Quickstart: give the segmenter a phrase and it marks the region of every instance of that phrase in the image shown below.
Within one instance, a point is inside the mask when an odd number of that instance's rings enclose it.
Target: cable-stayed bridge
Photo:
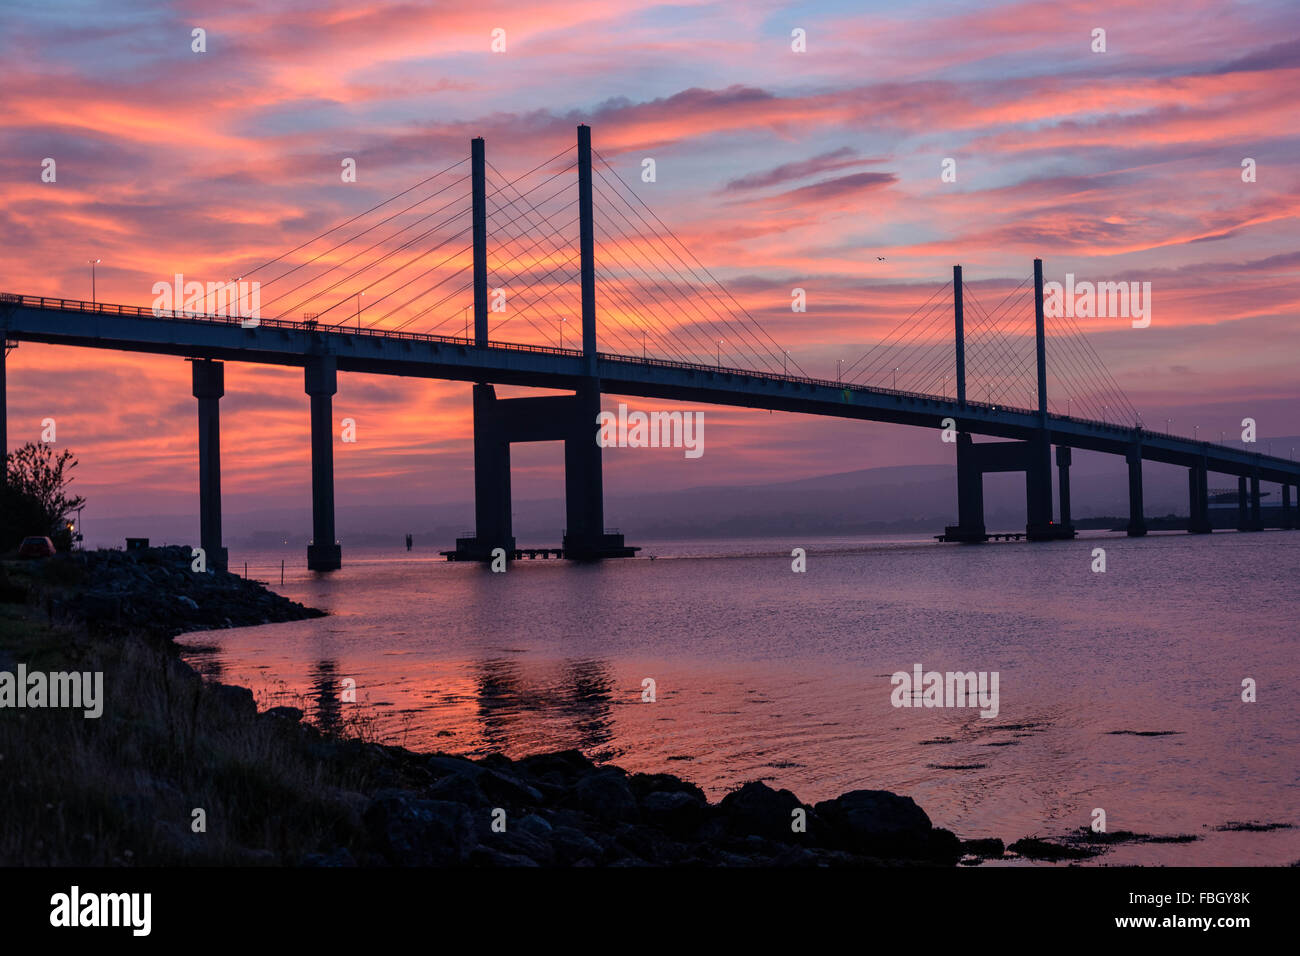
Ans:
[[[24,341],[180,356],[190,359],[199,420],[200,542],[214,564],[222,565],[219,412],[226,361],[302,366],[311,419],[313,524],[308,566],[327,571],[342,565],[334,528],[333,401],[339,371],[474,382],[475,534],[458,540],[449,557],[485,561],[496,548],[518,555],[511,522],[510,445],[516,441],[565,441],[566,513],[563,554],[578,560],[629,555],[636,551],[604,526],[601,449],[595,438],[601,393],[852,418],[946,430],[957,441],[958,523],[944,530],[944,540],[984,542],[983,474],[1017,470],[1026,473],[1027,539],[1071,538],[1069,470],[1073,447],[1120,455],[1128,461],[1131,536],[1144,534],[1141,462],[1156,461],[1188,468],[1191,532],[1210,531],[1208,473],[1238,477],[1240,529],[1261,528],[1260,481],[1282,485],[1281,526],[1294,526],[1290,491],[1300,484],[1300,463],[1148,429],[1072,318],[1046,328],[1042,265],[988,309],[963,278],[961,266],[890,333],[830,378],[811,377],[592,149],[589,128],[580,125],[576,145],[510,181],[487,161],[483,139],[472,140],[470,156],[269,261],[231,269],[239,274],[218,284],[159,283],[151,308],[7,293],[0,296],[0,326],[7,350]],[[498,399],[493,385],[519,385],[572,392],[554,396]],[[0,449],[5,440],[4,361],[0,357]],[[1053,445],[1060,497],[1053,501]]]

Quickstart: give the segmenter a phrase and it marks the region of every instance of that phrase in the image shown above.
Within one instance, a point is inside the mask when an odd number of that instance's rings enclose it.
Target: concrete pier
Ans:
[[[1250,478],[1250,507],[1249,528],[1253,531],[1263,531],[1263,525],[1261,507],[1260,480],[1257,475]]]
[[[200,546],[205,553],[205,561],[209,567],[224,570],[228,564],[228,554],[222,543],[222,525],[219,403],[224,394],[224,366],[222,362],[205,359],[196,359],[191,362],[193,395],[198,401],[198,423],[200,514]]]
[[[1076,534],[1072,521],[1070,485],[1070,468],[1072,461],[1072,452],[1069,446],[1062,445],[1056,447],[1056,462],[1058,469],[1059,512],[1059,522],[1056,528],[1056,537],[1068,537],[1073,538]]]
[[[1134,446],[1127,453],[1130,516],[1127,528],[1127,534],[1132,537],[1143,536],[1148,532],[1144,517],[1143,493],[1142,458],[1140,447]]]
[[[305,369],[305,390],[310,398],[310,426],[311,434],[313,539],[308,548],[308,568],[317,571],[332,571],[341,568],[341,547],[336,541],[334,503],[333,449],[334,436],[332,398],[337,390],[337,367],[334,355],[309,357]]]
[[[1211,533],[1212,529],[1208,501],[1208,473],[1204,464],[1199,464],[1188,469],[1189,489],[1189,532],[1194,534]]]

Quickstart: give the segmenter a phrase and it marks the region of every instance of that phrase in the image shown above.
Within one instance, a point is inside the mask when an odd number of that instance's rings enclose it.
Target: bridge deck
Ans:
[[[9,340],[253,363],[304,366],[313,357],[332,354],[343,371],[573,390],[589,378],[588,362],[582,351],[499,342],[479,344],[472,339],[266,318],[247,328],[236,318],[180,312],[157,313],[142,307],[0,293],[0,329]],[[948,397],[842,383],[829,380],[599,352],[595,369],[604,393],[766,409],[939,428],[944,418],[952,418],[961,432],[1018,440],[1041,436],[1044,422],[1036,410],[969,401],[962,403]],[[1295,484],[1300,478],[1300,462],[1125,425],[1049,413],[1045,422],[1051,443],[1121,455],[1137,447],[1143,459],[1185,466],[1203,465],[1213,472]]]

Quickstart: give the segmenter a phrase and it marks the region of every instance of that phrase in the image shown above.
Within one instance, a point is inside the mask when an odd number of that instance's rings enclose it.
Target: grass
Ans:
[[[43,583],[26,569],[8,566],[6,598],[26,590],[27,601],[0,603],[0,670],[24,663],[31,670],[104,672],[104,710],[100,719],[86,719],[78,709],[0,709],[0,865],[294,864],[310,853],[346,848],[355,855],[365,852],[366,837],[360,814],[373,783],[365,760],[342,759],[343,751],[290,721],[267,718],[237,706],[179,662],[172,645],[142,633],[108,639],[92,636],[79,627],[51,622],[43,609]],[[206,832],[193,832],[194,809],[206,813]]]

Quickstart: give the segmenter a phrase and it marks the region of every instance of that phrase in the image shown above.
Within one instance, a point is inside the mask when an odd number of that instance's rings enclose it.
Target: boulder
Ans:
[[[384,790],[375,795],[364,815],[364,821],[372,840],[378,849],[391,864],[405,866],[444,866],[464,863],[475,843],[474,823],[470,812],[459,804],[446,801],[420,799],[408,791]]]
[[[750,781],[737,790],[727,793],[718,806],[730,832],[742,836],[757,835],[765,838],[789,842],[804,835],[792,831],[793,811],[804,806],[790,790],[774,790],[760,781]]]

